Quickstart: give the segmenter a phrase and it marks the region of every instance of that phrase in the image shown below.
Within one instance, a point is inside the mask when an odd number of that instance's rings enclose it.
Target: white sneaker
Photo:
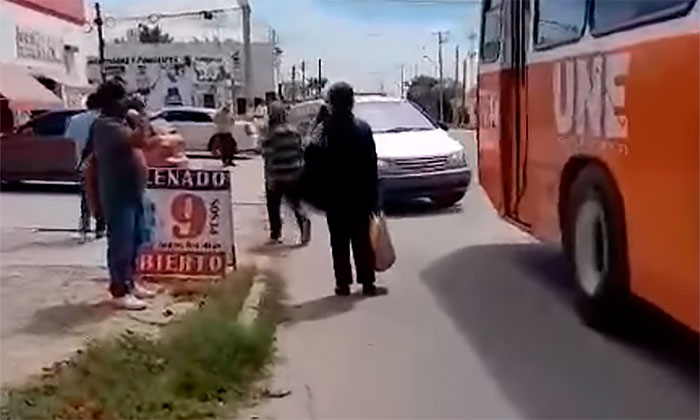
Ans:
[[[157,292],[138,284],[135,284],[133,288],[132,293],[136,298],[143,299],[151,299],[157,296]]]
[[[114,305],[121,309],[132,310],[142,310],[147,308],[147,303],[133,295],[129,294],[122,297],[112,299]]]

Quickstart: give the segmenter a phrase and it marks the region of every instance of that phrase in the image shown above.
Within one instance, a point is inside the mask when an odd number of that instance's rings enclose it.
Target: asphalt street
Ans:
[[[531,237],[499,219],[475,178],[465,199],[455,208],[438,211],[427,206],[412,206],[390,214],[389,225],[398,256],[397,264],[378,280],[389,292],[371,299],[334,297],[327,228],[321,215],[313,216],[313,240],[308,248],[281,247],[275,262],[285,279],[287,318],[279,330],[279,361],[274,372],[273,386],[293,391],[285,398],[273,399],[253,410],[263,418],[699,418],[698,337],[681,334],[664,318],[645,311],[635,312],[627,329],[606,336],[582,325],[574,313],[572,275],[557,246],[537,243]],[[76,254],[72,238],[60,229],[73,229],[77,224],[77,194],[69,189],[41,186],[0,193],[3,267],[69,264],[100,266],[104,265],[104,243],[93,243]],[[264,218],[260,159],[242,160],[234,170],[234,201],[239,200],[238,211],[252,211]],[[474,139],[470,133],[461,131],[451,133],[467,146],[471,167],[476,168]],[[286,243],[292,243],[298,232],[288,217],[284,229]],[[52,228],[39,234],[35,227]],[[6,304],[13,297],[2,296]],[[269,252],[261,248],[252,252]]]
[[[614,334],[603,335],[582,325],[574,313],[572,275],[557,246],[543,245],[501,220],[475,179],[465,199],[456,208],[440,211],[419,207],[392,214],[388,222],[398,256],[396,266],[378,277],[389,293],[371,299],[332,297],[333,285],[327,229],[322,217],[314,217],[313,240],[308,248],[290,251],[281,264],[288,290],[288,319],[280,331],[280,358],[273,385],[293,391],[289,397],[270,401],[257,413],[266,418],[698,418],[698,363],[697,336],[679,334],[664,318],[642,310],[631,315],[633,323]],[[473,135],[465,132],[453,132],[467,147],[472,167],[476,167]],[[293,223],[287,223],[287,232],[295,230]]]

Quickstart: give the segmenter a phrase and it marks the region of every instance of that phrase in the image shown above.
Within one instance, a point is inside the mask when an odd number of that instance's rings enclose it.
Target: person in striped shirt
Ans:
[[[299,180],[303,167],[303,157],[302,138],[296,129],[287,122],[287,114],[284,105],[279,102],[273,102],[269,108],[268,133],[263,143],[263,154],[265,170],[267,208],[270,226],[270,243],[275,244],[280,243],[282,223],[280,212],[281,200],[285,198],[293,211],[301,232],[301,245],[307,245],[311,238],[311,225],[309,219],[300,203]]]

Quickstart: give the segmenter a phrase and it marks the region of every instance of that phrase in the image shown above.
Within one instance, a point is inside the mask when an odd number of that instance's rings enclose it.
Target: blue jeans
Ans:
[[[142,229],[143,231],[144,217],[143,206],[141,200],[130,200],[125,202],[113,203],[103,203],[107,226],[108,247],[107,256],[110,275],[110,291],[113,297],[121,297],[131,292],[134,284],[133,278],[136,267],[136,259],[143,240]]]

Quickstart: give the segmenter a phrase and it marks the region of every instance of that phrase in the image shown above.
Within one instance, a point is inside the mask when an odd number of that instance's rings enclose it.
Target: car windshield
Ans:
[[[409,102],[402,101],[400,102],[379,101],[375,102],[361,102],[356,104],[353,111],[357,117],[367,122],[375,133],[391,133],[411,131],[415,131],[432,130],[436,128],[434,124]]]

